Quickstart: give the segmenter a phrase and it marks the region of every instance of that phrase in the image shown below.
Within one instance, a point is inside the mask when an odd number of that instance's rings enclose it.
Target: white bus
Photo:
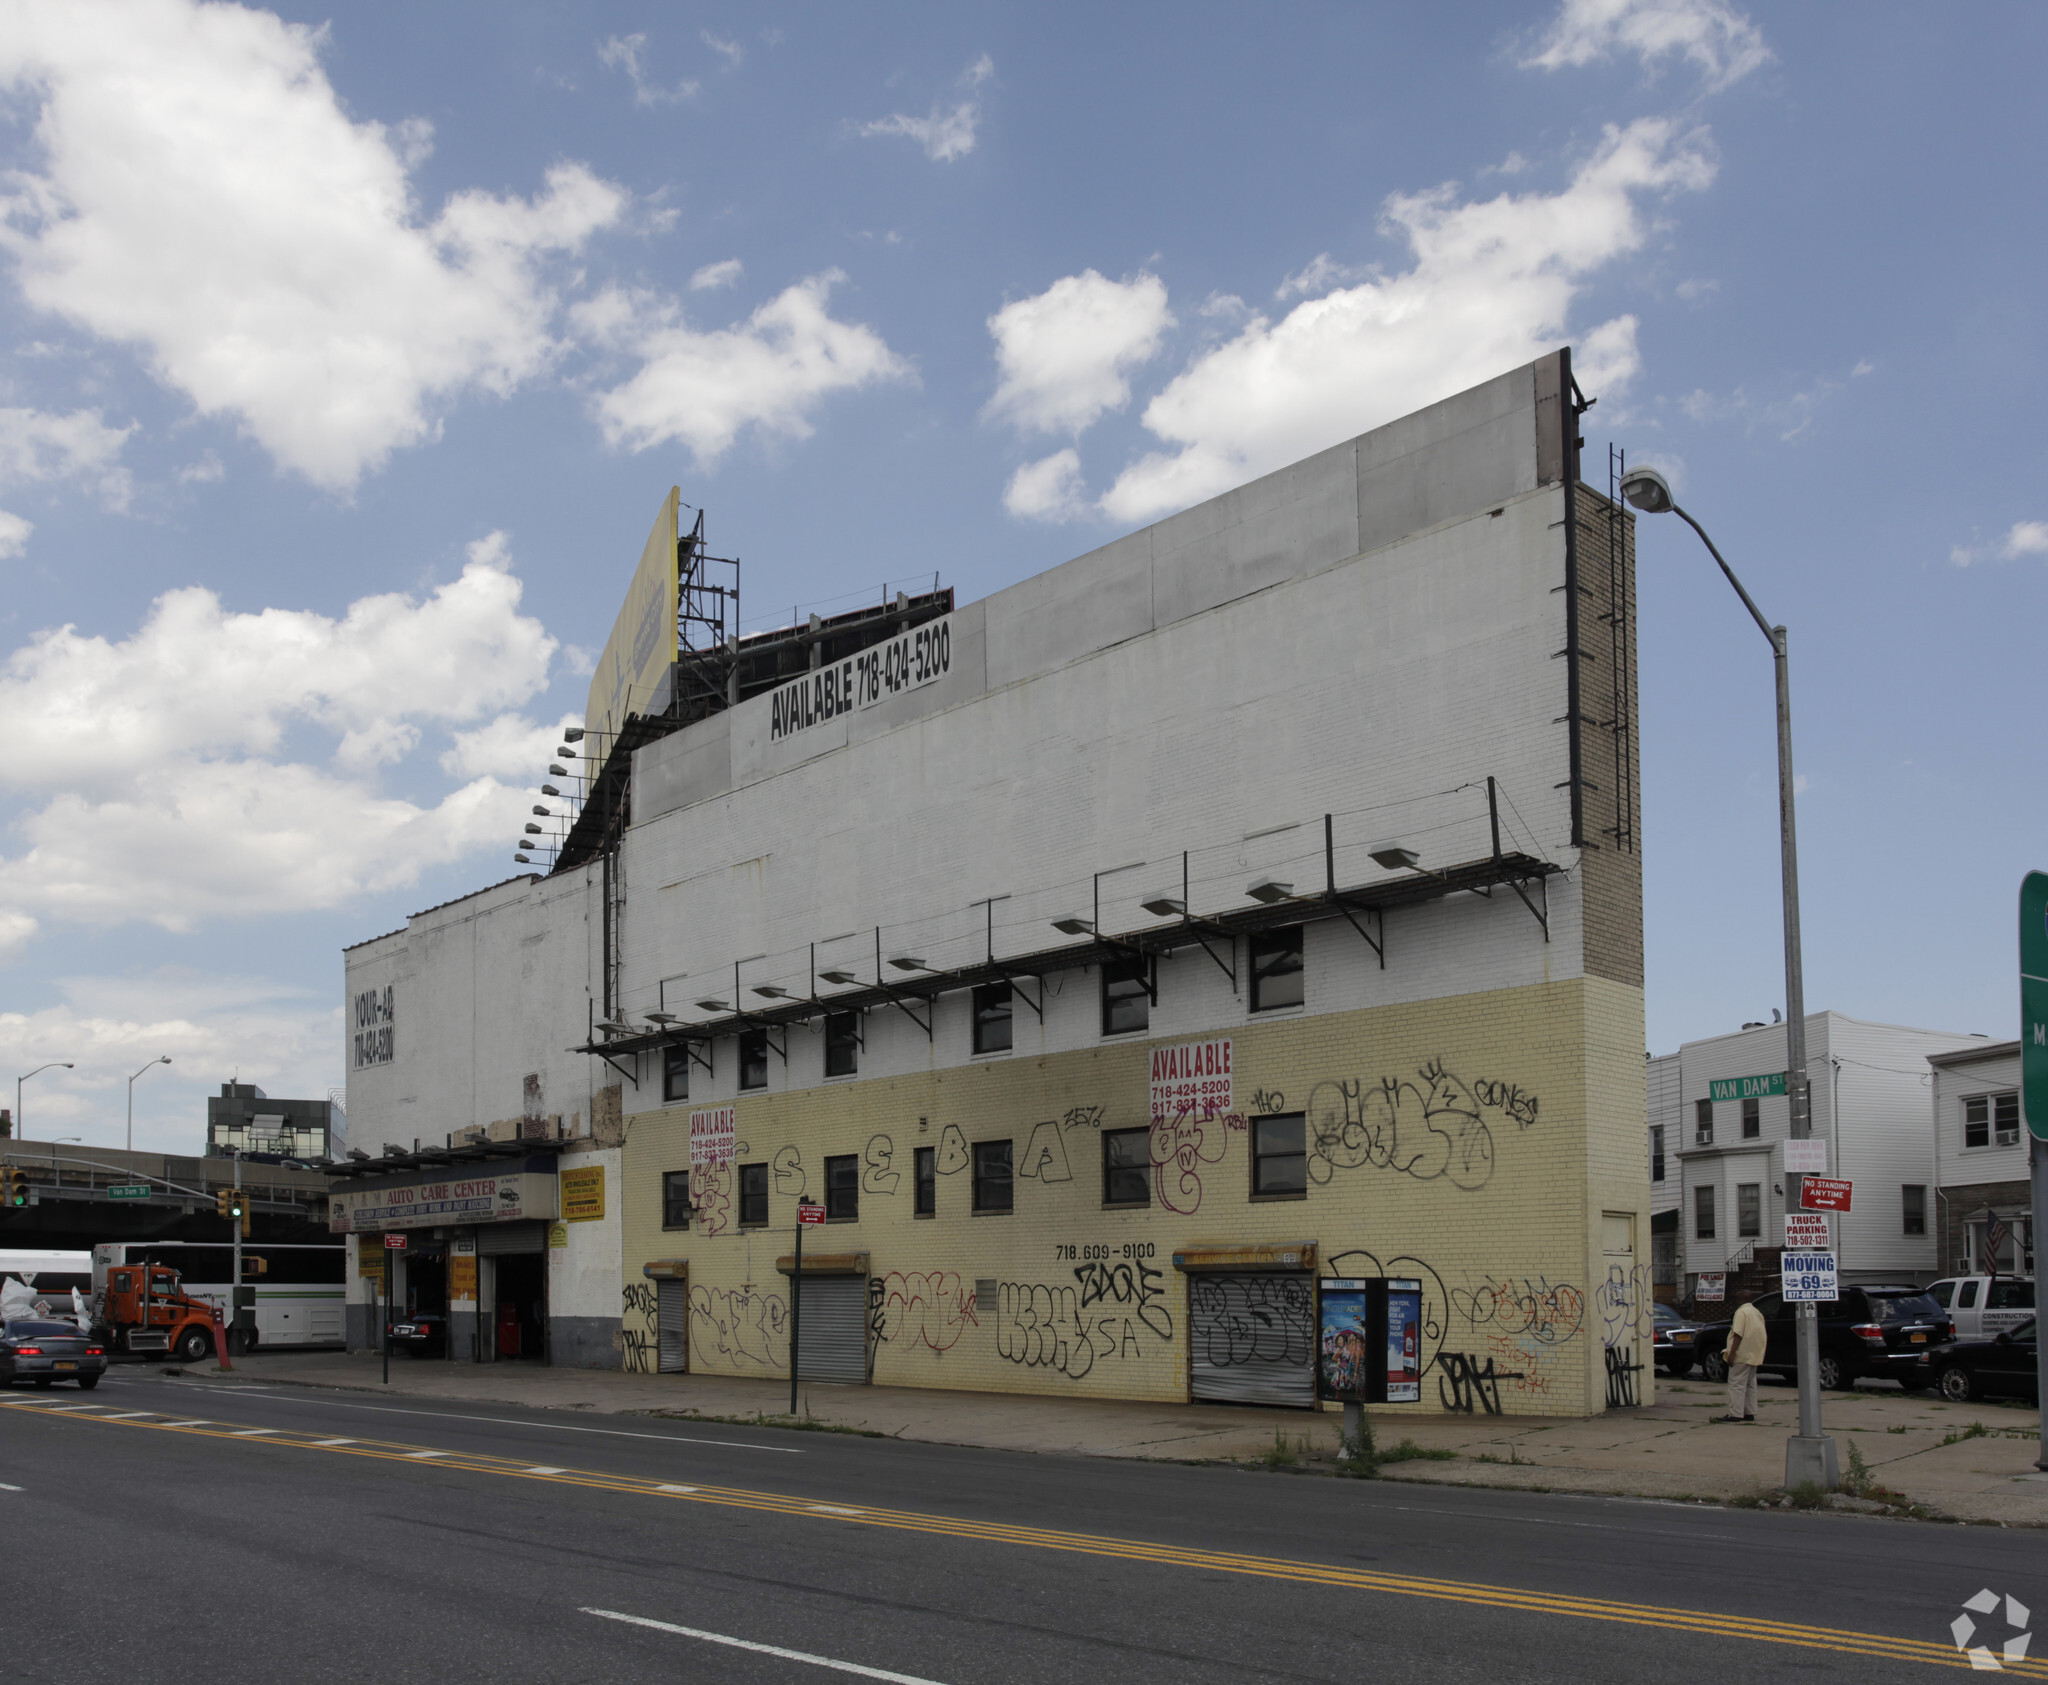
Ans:
[[[345,1345],[345,1246],[245,1242],[242,1248],[244,1285],[254,1290],[256,1350]],[[228,1321],[234,1248],[224,1244],[156,1241],[100,1244],[91,1253],[94,1302],[102,1302],[108,1268],[147,1262],[177,1270],[189,1296],[218,1303]]]

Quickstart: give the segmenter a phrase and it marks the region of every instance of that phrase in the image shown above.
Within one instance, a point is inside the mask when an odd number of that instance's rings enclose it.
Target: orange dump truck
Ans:
[[[134,1353],[166,1353],[186,1362],[198,1362],[214,1350],[214,1304],[186,1294],[178,1271],[162,1265],[132,1264],[108,1269],[101,1319],[112,1349]]]

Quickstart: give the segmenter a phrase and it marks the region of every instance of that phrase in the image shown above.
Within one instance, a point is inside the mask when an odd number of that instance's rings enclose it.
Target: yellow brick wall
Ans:
[[[775,1262],[790,1252],[798,1196],[822,1199],[824,1157],[858,1153],[864,1162],[858,1220],[808,1230],[807,1253],[868,1254],[873,1381],[885,1384],[1171,1400],[1188,1397],[1188,1284],[1172,1254],[1193,1247],[1316,1241],[1322,1274],[1413,1274],[1424,1281],[1424,1409],[1437,1410],[1463,1368],[1492,1366],[1506,1413],[1578,1414],[1603,1407],[1605,1362],[1600,1211],[1637,1212],[1638,1248],[1647,1264],[1647,1185],[1639,1165],[1643,1097],[1641,990],[1594,978],[1342,1013],[1263,1020],[1233,1029],[1235,1110],[1307,1112],[1311,1183],[1305,1199],[1262,1201],[1250,1197],[1250,1150],[1243,1120],[1153,1130],[1153,1201],[1142,1211],[1102,1207],[1100,1131],[1148,1123],[1150,1050],[1174,1042],[1137,1040],[1048,1057],[994,1057],[969,1066],[737,1099],[739,1160],[772,1165],[768,1228],[739,1230],[734,1173],[698,1176],[699,1220],[685,1233],[661,1228],[661,1173],[688,1167],[688,1104],[629,1118],[624,1155],[624,1307],[628,1367],[653,1368],[653,1298],[641,1266],[653,1259],[688,1261],[690,1367],[697,1372],[786,1377],[789,1282]],[[1015,1143],[1015,1209],[1007,1214],[971,1214],[968,1145],[1001,1137]],[[912,1153],[919,1145],[939,1148],[936,1215],[913,1216]],[[994,1280],[993,1303],[977,1304],[976,1282]]]

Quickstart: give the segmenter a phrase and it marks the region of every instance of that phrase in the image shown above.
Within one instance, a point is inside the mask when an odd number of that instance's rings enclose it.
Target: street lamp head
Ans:
[[[1623,498],[1637,510],[1648,513],[1663,513],[1672,511],[1676,506],[1669,484],[1662,475],[1652,469],[1637,468],[1629,470],[1621,482],[1620,491]]]

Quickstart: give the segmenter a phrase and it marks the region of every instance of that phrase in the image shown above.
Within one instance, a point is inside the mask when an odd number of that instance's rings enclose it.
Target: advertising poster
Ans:
[[[1386,1402],[1393,1403],[1421,1401],[1421,1281],[1396,1279],[1387,1281],[1386,1340]]]
[[[693,1110],[689,1116],[689,1143],[690,1165],[693,1170],[729,1164],[734,1160],[736,1146],[736,1108],[728,1106]]]
[[[1370,1395],[1370,1325],[1370,1282],[1360,1279],[1325,1279],[1319,1283],[1319,1390],[1324,1398],[1349,1402],[1377,1402]]]
[[[1152,1050],[1150,1082],[1150,1121],[1159,1122],[1187,1119],[1204,1122],[1233,1112],[1232,1040],[1219,1038]]]

